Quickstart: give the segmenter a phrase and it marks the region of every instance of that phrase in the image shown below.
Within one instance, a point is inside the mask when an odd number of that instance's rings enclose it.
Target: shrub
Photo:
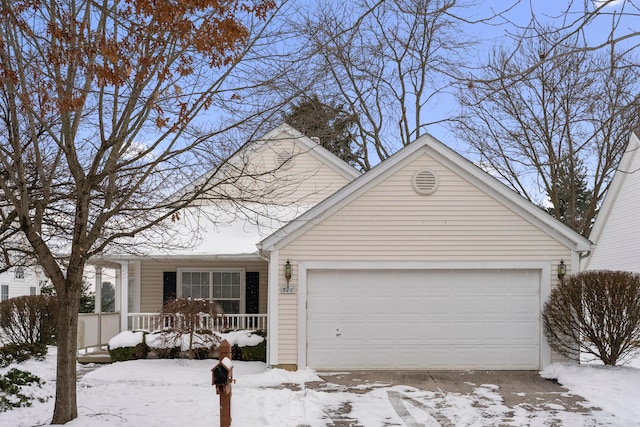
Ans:
[[[128,331],[124,331],[109,340],[108,346],[109,352],[112,362],[126,361],[129,360],[143,359],[147,357],[149,350],[149,348],[145,341],[145,334],[140,331],[135,332]]]
[[[249,333],[264,338],[260,343],[253,345],[247,345],[241,346],[235,343],[232,347],[232,356],[233,360],[244,361],[259,361],[266,362],[266,335],[266,331],[260,330]]]
[[[114,349],[109,349],[109,352],[112,362],[128,361],[129,360],[146,359],[149,349],[143,342],[133,347],[121,347]]]
[[[41,387],[42,380],[29,372],[13,368],[4,375],[0,374],[0,413],[14,408],[26,406],[31,406],[32,397],[22,393],[21,386],[34,386]]]
[[[45,344],[41,343],[37,343],[35,344],[10,344],[0,347],[0,367],[6,367],[13,363],[19,363],[27,360],[32,357],[39,359],[43,357],[47,354],[47,348]]]
[[[34,295],[32,296],[22,296],[9,299],[0,303],[0,327],[3,331],[4,337],[11,343],[16,345],[41,343],[46,345],[55,344],[55,329],[56,325],[57,309],[55,297],[44,295]]]
[[[154,332],[145,336],[145,340],[148,345],[156,354],[160,358],[175,358],[186,357],[198,359],[204,359],[213,358],[221,339],[219,334],[210,331],[202,330],[196,331],[191,335],[187,335],[175,330],[166,330]]]
[[[579,352],[590,354],[601,360],[607,365],[614,365],[637,352],[640,347],[640,275],[628,272],[616,271],[588,271],[568,277],[565,281],[552,290],[551,294],[543,309],[542,317],[545,334],[550,346],[559,353],[565,356],[575,358]]]
[[[218,315],[222,313],[218,304],[210,301],[201,299],[179,298],[166,303],[163,308],[163,315],[170,315],[175,316],[175,319],[172,331],[176,338],[185,336],[188,340],[188,345],[187,349],[189,358],[200,357],[202,354],[202,350],[195,350],[202,347],[210,347],[216,343],[212,341],[209,345],[195,345],[198,340],[197,335],[204,337],[210,336],[214,338],[218,336],[209,330],[202,330],[202,323],[203,315],[215,318]]]

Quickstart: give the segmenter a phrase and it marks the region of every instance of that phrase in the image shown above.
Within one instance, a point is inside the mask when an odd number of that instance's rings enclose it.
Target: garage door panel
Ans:
[[[307,361],[309,366],[316,368],[388,368],[397,363],[408,369],[470,369],[475,368],[498,369],[539,369],[540,326],[539,319],[540,304],[539,300],[540,272],[536,270],[385,270],[378,271],[342,270],[331,271],[310,270],[308,274],[307,339]]]

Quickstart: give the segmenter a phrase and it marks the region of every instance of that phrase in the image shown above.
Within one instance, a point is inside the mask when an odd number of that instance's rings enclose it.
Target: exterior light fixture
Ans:
[[[563,259],[562,261],[561,259],[560,263],[557,268],[557,275],[560,280],[563,280],[566,274],[566,266]]]
[[[289,285],[289,283],[292,276],[292,269],[291,264],[289,260],[287,260],[285,264],[284,272],[284,276],[286,280],[287,284],[287,288]]]

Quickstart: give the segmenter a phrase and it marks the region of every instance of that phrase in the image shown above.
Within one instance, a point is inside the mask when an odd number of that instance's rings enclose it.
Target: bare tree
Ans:
[[[211,201],[227,198],[228,191],[216,192],[215,187],[240,183],[239,177],[251,172],[237,165],[222,176],[211,173],[183,191],[175,192],[211,166],[211,156],[223,158],[235,148],[214,145],[211,138],[227,129],[197,119],[199,113],[235,101],[237,86],[232,74],[253,50],[255,38],[266,26],[276,3],[269,0],[257,1],[230,0],[225,2],[185,0],[180,2],[55,0],[49,1],[3,0],[0,7],[0,173],[1,211],[0,240],[11,243],[4,259],[10,265],[13,256],[31,255],[43,267],[56,290],[59,307],[57,330],[58,353],[55,407],[52,422],[59,425],[77,417],[76,374],[77,310],[85,265],[93,257],[121,242],[131,242],[134,235],[153,245],[168,241],[157,228],[178,220],[180,211],[205,193]],[[253,115],[235,116],[235,123],[248,122]],[[224,163],[213,163],[223,169]]]
[[[516,41],[517,51],[510,46],[495,49],[486,64],[461,87],[458,98],[463,112],[456,125],[456,133],[480,154],[480,163],[522,195],[537,204],[545,204],[545,195],[552,206],[551,212],[583,235],[588,235],[598,207],[628,140],[629,134],[639,123],[636,104],[639,91],[637,59],[626,52],[618,52],[612,44],[607,52],[598,52],[585,49],[584,39],[575,35],[570,38],[559,32],[552,38],[550,29],[540,29],[541,36],[533,38],[526,34]],[[592,195],[586,202],[582,200],[585,180]]]
[[[455,0],[397,0],[389,1],[362,0],[354,2],[332,2],[319,7],[315,13],[307,16],[303,26],[299,27],[298,32],[306,41],[304,52],[313,52],[308,62],[307,78],[298,78],[314,88],[306,94],[314,92],[324,95],[325,102],[341,105],[353,116],[358,118],[355,136],[361,155],[358,166],[364,171],[390,156],[398,147],[409,143],[425,133],[427,127],[444,120],[435,107],[439,95],[449,87],[451,72],[462,64],[461,53],[473,43],[469,40],[465,40],[459,26],[462,20],[455,15],[464,6]]]

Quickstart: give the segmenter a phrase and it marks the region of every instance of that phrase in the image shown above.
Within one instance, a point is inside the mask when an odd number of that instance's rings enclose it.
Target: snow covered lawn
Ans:
[[[534,408],[523,405],[511,408],[504,405],[496,386],[489,384],[478,385],[472,394],[435,393],[401,385],[369,384],[367,390],[349,389],[322,381],[313,371],[288,372],[276,369],[269,370],[261,362],[234,362],[235,384],[233,390],[233,426],[328,426],[340,421],[342,425],[371,427],[380,426],[430,426],[445,425],[453,426],[524,425],[542,426],[551,425],[602,425],[625,426],[640,425],[640,369],[632,367],[573,366],[556,364],[543,371],[542,376],[555,378],[572,392],[583,396],[602,411],[571,412],[558,405],[543,405]],[[218,398],[211,383],[211,369],[217,360],[138,360],[107,365],[85,373],[78,383],[79,417],[68,426],[169,426],[208,427],[218,425]],[[0,413],[0,426],[30,426],[48,424],[52,413],[55,373],[55,351],[54,347],[44,362],[31,361],[12,366],[32,372],[47,382],[43,387],[27,390],[35,397],[49,398],[44,404],[34,400],[33,406]],[[9,368],[0,370],[4,374]]]

